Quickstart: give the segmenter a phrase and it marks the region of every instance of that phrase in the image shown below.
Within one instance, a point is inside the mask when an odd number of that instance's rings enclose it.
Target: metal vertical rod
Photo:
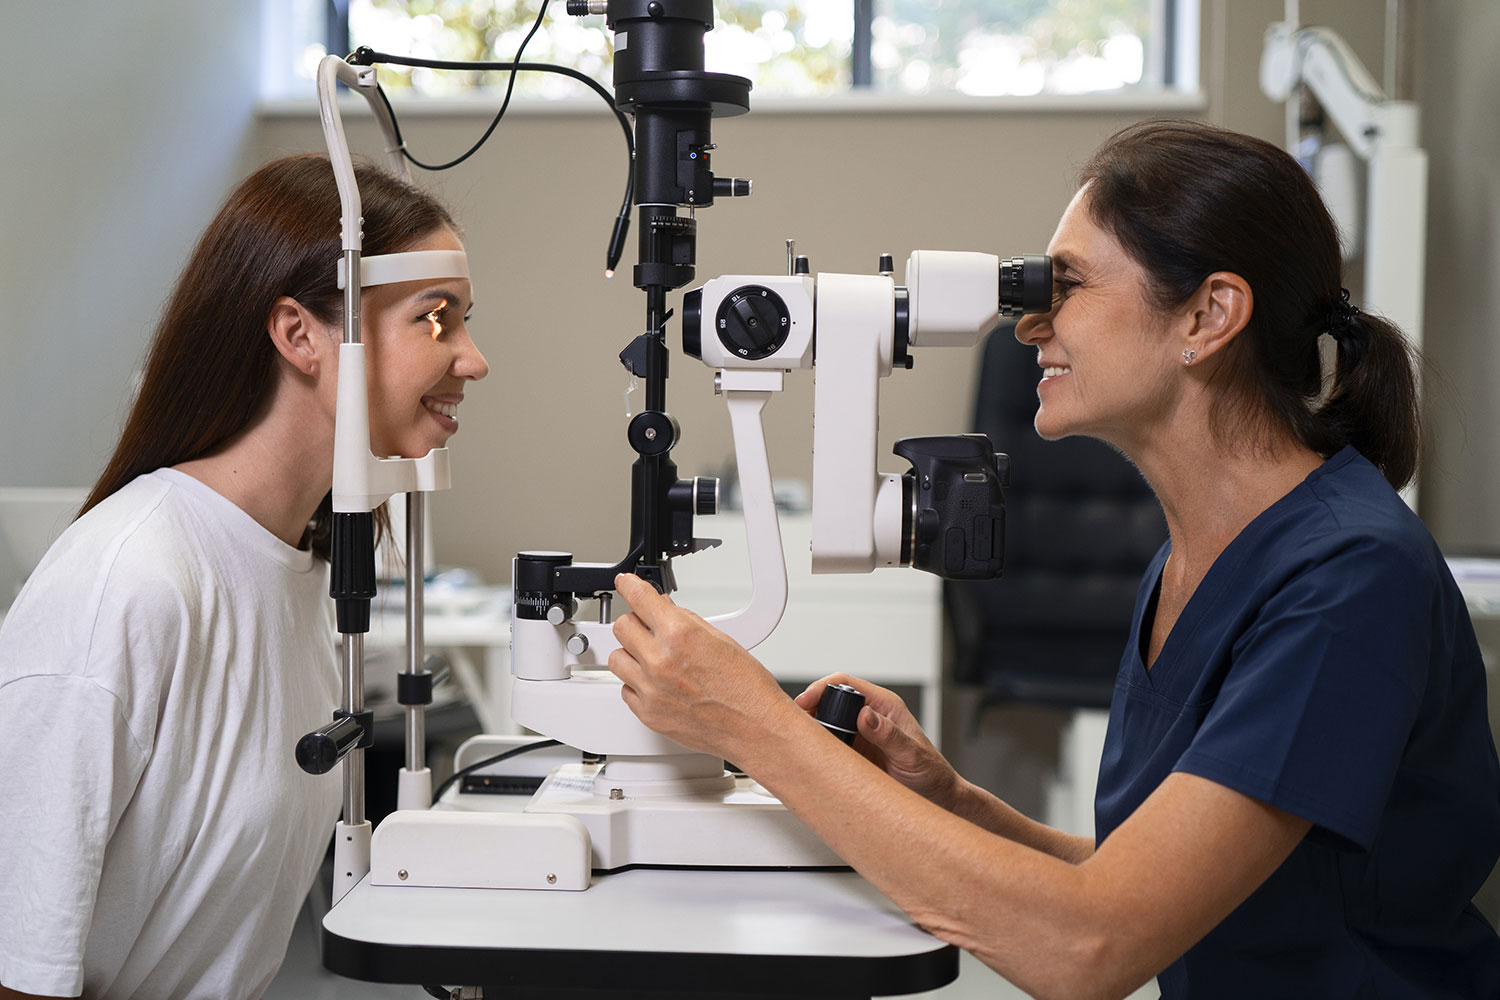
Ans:
[[[424,587],[425,557],[423,532],[425,499],[421,492],[406,493],[406,590],[407,674],[419,676],[424,670]],[[418,771],[425,767],[425,705],[406,705],[405,713],[406,768],[410,771]]]
[[[342,673],[344,710],[351,716],[363,712],[363,633],[346,633],[343,638],[343,666]],[[356,825],[365,822],[365,792],[364,749],[357,747],[348,752],[344,759],[343,815],[345,824]]]
[[[361,315],[360,310],[361,294],[359,269],[360,261],[360,251],[347,249],[344,252],[346,282],[344,290],[345,328],[344,343],[357,344],[361,342]]]

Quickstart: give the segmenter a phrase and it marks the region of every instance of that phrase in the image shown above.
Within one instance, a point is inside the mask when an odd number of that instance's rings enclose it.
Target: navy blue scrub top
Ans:
[[[1311,821],[1313,829],[1274,874],[1218,926],[1157,978],[1165,998],[1500,997],[1500,938],[1470,902],[1500,855],[1500,768],[1487,719],[1484,669],[1465,603],[1432,537],[1372,464],[1346,447],[1248,525],[1219,556],[1187,604],[1148,673],[1144,663],[1169,543],[1157,553],[1138,594],[1130,642],[1117,677],[1096,800],[1096,833],[1100,844],[1174,771],[1193,773]]]

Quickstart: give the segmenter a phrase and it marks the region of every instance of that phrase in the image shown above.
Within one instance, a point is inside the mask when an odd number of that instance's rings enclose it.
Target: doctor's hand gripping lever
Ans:
[[[379,255],[361,260],[363,225],[360,194],[337,102],[336,83],[341,82],[368,101],[386,139],[386,151],[394,174],[409,179],[388,107],[376,99],[375,71],[329,55],[320,62],[317,80],[321,123],[340,199],[342,256],[338,263],[338,285],[344,292],[344,339],[340,347],[334,443],[330,596],[335,600],[339,631],[343,634],[342,703],[330,724],[298,741],[297,760],[307,772],[324,773],[340,760],[345,761],[343,815],[335,830],[334,901],[342,897],[369,869],[370,824],[365,817],[363,750],[372,744],[372,715],[364,707],[363,639],[370,627],[370,602],[376,593],[374,509],[399,492],[407,495],[408,551],[407,588],[409,664],[401,686],[407,710],[408,763],[400,777],[400,798],[403,809],[430,805],[430,771],[422,764],[422,711],[430,695],[430,675],[424,670],[421,633],[423,554],[420,544],[424,493],[450,487],[451,477],[447,448],[434,449],[419,458],[375,456],[371,447],[365,352],[361,339],[361,291],[372,285],[422,279],[470,276],[464,251],[420,251]]]

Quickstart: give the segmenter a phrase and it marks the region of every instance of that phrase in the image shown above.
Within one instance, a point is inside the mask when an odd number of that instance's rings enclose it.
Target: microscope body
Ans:
[[[1040,306],[1035,287],[1026,302],[1009,302],[1000,289],[1006,269],[1029,269],[1034,282],[1050,297],[1050,263],[1044,258],[1003,262],[994,255],[919,251],[908,262],[905,288],[885,275],[726,275],[685,294],[683,351],[717,370],[714,386],[730,405],[751,561],[752,594],[746,609],[710,620],[750,650],[772,632],[786,604],[786,573],[758,410],[790,371],[814,370],[813,566],[819,572],[868,572],[879,566],[917,566],[950,577],[998,576],[1003,554],[1005,461],[981,434],[902,439],[894,450],[913,467],[900,475],[876,471],[879,382],[894,371],[914,345],[973,346],[1008,310]],[[599,868],[651,863],[805,866],[839,863],[748,779],[727,773],[717,759],[693,753],[641,725],[622,700],[620,682],[607,671],[608,654],[619,646],[611,632],[609,595],[566,590],[569,553],[530,551],[516,557],[512,655],[514,720],[531,729],[608,759],[607,764],[569,767],[544,784],[529,809],[578,815],[589,827]],[[600,612],[594,620],[579,619],[580,601],[598,599]],[[735,419],[736,407],[752,406],[753,419]],[[747,842],[743,830],[749,816],[758,830]]]

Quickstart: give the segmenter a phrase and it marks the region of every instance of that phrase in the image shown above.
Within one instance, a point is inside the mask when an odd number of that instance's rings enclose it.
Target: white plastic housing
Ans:
[[[367,821],[352,825],[339,821],[335,825],[333,882],[332,901],[334,905],[370,872],[372,825]]]
[[[518,677],[513,681],[511,701],[513,720],[521,726],[592,753],[637,756],[679,755],[691,752],[673,741],[650,730],[630,710],[623,700],[621,681],[606,670],[577,670],[564,680],[529,680]],[[516,621],[516,626],[539,623]]]
[[[590,884],[590,837],[583,823],[572,816],[554,814],[479,813],[448,811],[392,812],[374,833],[370,856],[370,876],[372,885],[495,889],[586,890]]]
[[[700,331],[701,360],[711,368],[788,370],[806,368],[812,365],[812,343],[814,327],[814,278],[805,275],[783,276],[726,275],[711,280],[702,287]],[[748,359],[741,357],[725,346],[718,336],[717,312],[725,299],[739,289],[748,286],[766,288],[778,295],[786,305],[790,319],[790,326],[786,341],[774,354],[762,359]]]
[[[415,770],[403,768],[398,772],[398,789],[397,810],[426,810],[432,806],[432,785],[430,768],[425,767]]]
[[[879,379],[891,372],[894,343],[894,285],[890,277],[824,274],[818,277],[814,417],[812,569],[814,573],[868,573],[876,567],[878,547],[889,551],[890,545],[877,546],[874,527],[877,494],[884,479],[876,473]]]
[[[977,344],[999,321],[999,258],[995,255],[971,252],[921,250],[911,253],[906,264],[906,285],[909,294],[910,342],[913,347],[968,347]]]
[[[410,176],[400,145],[395,139],[395,127],[389,110],[376,94],[376,72],[373,66],[357,67],[330,53],[320,61],[317,74],[317,86],[321,124],[340,196],[343,249],[360,251],[362,241],[362,225],[361,202],[337,98],[336,84],[342,81],[352,92],[365,97],[386,141],[386,151],[392,173],[408,181]]]
[[[339,352],[338,399],[335,427],[333,510],[337,512],[368,512],[396,493],[427,492],[450,488],[451,472],[448,449],[434,449],[421,458],[377,458],[371,453],[364,344],[343,343]]]
[[[607,871],[631,865],[792,868],[842,866],[844,862],[765,789],[748,778],[739,778],[721,792],[640,798],[623,789],[619,799],[595,793],[598,765],[570,764],[557,769],[528,804],[526,815],[562,813],[581,821],[588,830],[594,868]]]
[[[452,278],[468,279],[470,275],[466,252],[461,250],[425,250],[366,256],[359,258],[360,286],[365,287],[423,279]],[[347,265],[343,258],[338,261],[337,287],[344,289],[347,283]]]

